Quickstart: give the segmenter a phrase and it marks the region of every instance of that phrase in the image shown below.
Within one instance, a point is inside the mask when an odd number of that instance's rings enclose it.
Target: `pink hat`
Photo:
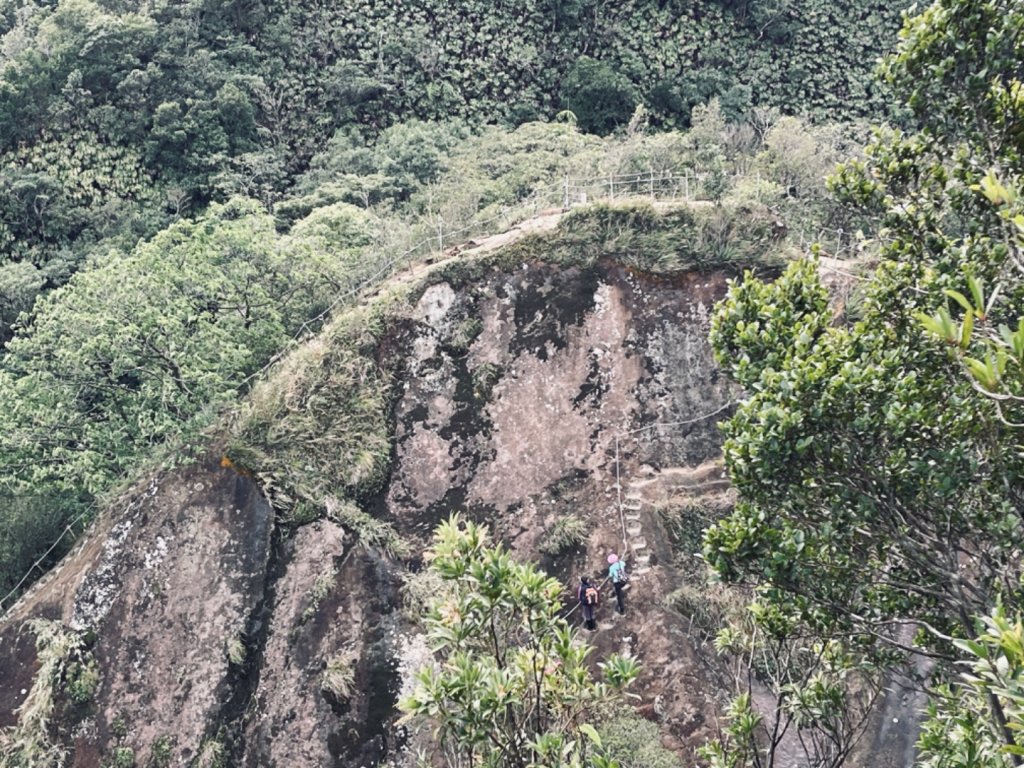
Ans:
[[[613,564],[617,562],[618,561],[618,557],[615,553],[611,553],[610,555],[609,553],[607,560],[609,564]]]

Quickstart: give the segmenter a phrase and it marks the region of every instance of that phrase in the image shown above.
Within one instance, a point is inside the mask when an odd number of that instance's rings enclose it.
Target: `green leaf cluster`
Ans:
[[[139,458],[140,453],[176,432],[209,405],[233,398],[243,378],[258,369],[324,298],[329,285],[313,260],[296,261],[277,240],[273,219],[253,203],[240,201],[212,207],[208,215],[193,222],[179,222],[129,253],[112,253],[39,302],[8,347],[4,363],[4,400],[12,405],[6,416],[4,446],[38,460],[32,470],[18,473],[25,483],[98,491]]]
[[[1024,104],[1010,97],[1020,76],[1021,9],[1018,3],[939,0],[918,16],[907,19],[899,50],[883,67],[887,79],[903,93],[922,123],[918,132],[878,131],[862,159],[845,165],[830,182],[839,199],[873,223],[881,251],[876,270],[862,282],[858,318],[845,317],[805,298],[822,296],[817,270],[796,266],[772,286],[752,279],[733,289],[716,312],[714,346],[749,394],[726,426],[725,460],[741,496],[734,515],[706,531],[704,554],[722,580],[756,584],[759,598],[819,635],[844,634],[914,653],[925,652],[935,661],[936,680],[950,680],[971,646],[960,641],[975,635],[974,616],[987,616],[998,603],[1018,611],[1022,595],[1019,557],[1024,460],[1018,424],[1016,333],[1024,308],[1024,283],[1014,206],[1022,165]],[[1018,748],[1015,730],[1005,724],[1012,698],[996,692],[982,718],[948,719],[925,730],[934,765],[990,764],[979,742],[941,743],[940,727],[967,729],[982,721],[1010,753]],[[912,645],[900,633],[907,625],[918,629]]]
[[[1008,616],[1003,606],[997,606],[981,620],[982,633],[975,639],[956,640],[956,646],[964,653],[966,670],[956,682],[939,686],[930,704],[918,742],[921,768],[1007,768],[1017,764],[1024,751],[1017,740],[1024,729],[1024,624],[1018,616]]]
[[[0,417],[0,474],[5,507],[0,520],[0,560],[4,591],[11,587],[66,523],[76,517],[89,500],[109,490],[119,478],[149,462],[169,439],[179,440],[179,451],[202,440],[202,430],[224,405],[237,399],[244,386],[302,325],[320,315],[350,278],[353,255],[375,236],[374,222],[364,211],[342,204],[320,209],[283,236],[277,233],[274,218],[256,202],[239,199],[211,207],[205,216],[175,224],[128,252],[114,251],[75,274],[69,282],[39,301],[8,344],[0,368],[0,397],[6,405]]]
[[[400,704],[408,719],[425,718],[435,723],[440,747],[473,764],[499,767],[608,768],[617,764],[601,755],[601,737],[588,721],[600,707],[609,705],[638,676],[639,666],[630,657],[612,656],[600,663],[604,679],[594,681],[588,661],[590,647],[580,643],[562,615],[561,584],[532,565],[515,562],[503,546],[492,544],[484,528],[454,517],[436,529],[429,567],[454,589],[431,606],[425,619],[429,641],[439,660],[418,672],[415,692]]]

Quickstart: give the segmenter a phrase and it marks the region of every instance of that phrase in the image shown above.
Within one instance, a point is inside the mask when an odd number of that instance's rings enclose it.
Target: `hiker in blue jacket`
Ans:
[[[628,576],[626,572],[624,563],[618,557],[614,552],[609,554],[607,559],[609,564],[608,577],[612,584],[615,592],[617,604],[617,610],[619,614],[624,614],[624,588],[628,580]]]

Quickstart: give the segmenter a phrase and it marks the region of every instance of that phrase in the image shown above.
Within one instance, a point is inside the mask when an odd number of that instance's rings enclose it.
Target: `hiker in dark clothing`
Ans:
[[[612,584],[615,592],[617,604],[617,610],[619,614],[624,614],[624,589],[628,581],[628,577],[626,573],[624,562],[620,560],[616,553],[610,553],[607,559],[609,564],[608,577]]]
[[[578,590],[578,598],[586,628],[591,631],[596,630],[595,610],[598,603],[598,598],[599,594],[597,589],[585,575],[581,580]]]

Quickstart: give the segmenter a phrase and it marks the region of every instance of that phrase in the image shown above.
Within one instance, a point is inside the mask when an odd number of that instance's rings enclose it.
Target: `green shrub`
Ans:
[[[304,624],[309,622],[315,615],[321,603],[330,593],[334,586],[337,576],[337,569],[331,565],[326,567],[317,576],[310,591],[309,601],[300,618],[300,623]]]
[[[474,398],[480,402],[485,403],[489,401],[494,386],[500,378],[502,374],[502,367],[493,363],[485,362],[474,368],[472,372],[473,392]]]
[[[166,735],[160,737],[154,741],[151,747],[149,759],[147,763],[147,768],[167,768],[171,763],[173,752],[174,741],[172,737]]]
[[[668,531],[677,566],[685,573],[703,580],[706,570],[706,564],[698,557],[703,547],[703,531],[710,525],[720,520],[732,511],[732,499],[726,496],[714,496],[695,501],[676,501],[656,507],[656,511]]]
[[[441,600],[454,592],[452,584],[444,579],[432,569],[425,568],[417,572],[410,572],[403,574],[403,612],[408,620],[415,623],[423,623],[425,607],[436,601]]]
[[[358,508],[355,503],[328,498],[326,501],[328,517],[355,533],[365,548],[378,548],[393,557],[403,557],[409,554],[409,545],[395,530],[390,524],[374,517]]]
[[[349,649],[338,653],[331,657],[326,663],[324,672],[321,679],[321,691],[337,700],[346,700],[352,695],[355,676],[355,664],[358,658],[354,651]]]
[[[128,727],[127,716],[124,711],[120,711],[110,725],[111,734],[118,740],[124,739],[127,735],[129,729]]]
[[[654,723],[630,713],[621,715],[605,722],[598,728],[604,756],[618,762],[620,768],[682,768],[683,764],[676,754],[660,746],[660,731]]]
[[[707,642],[712,640],[723,626],[736,617],[744,614],[748,595],[743,591],[709,583],[706,577],[698,578],[690,576],[690,581],[683,583],[663,598],[664,607],[674,611],[689,620],[688,635],[700,642]]]
[[[450,343],[451,347],[455,350],[461,352],[467,351],[475,339],[479,336],[483,329],[482,321],[478,318],[474,317],[467,317],[454,329]]]
[[[71,701],[77,704],[84,704],[90,702],[100,683],[99,669],[95,659],[90,656],[81,660],[74,662],[68,666],[65,681],[65,690]]]
[[[203,743],[200,749],[200,753],[193,764],[195,768],[227,768],[228,764],[228,759],[227,750],[224,742],[218,739],[207,739]]]
[[[575,115],[581,129],[588,133],[606,135],[628,122],[639,100],[636,89],[629,79],[605,63],[583,55],[579,58],[568,72],[561,88],[562,104]]]
[[[103,768],[135,768],[135,757],[133,748],[121,746],[115,748],[111,757],[102,763]]]
[[[589,530],[588,523],[577,515],[571,514],[560,518],[545,533],[543,542],[539,550],[545,554],[554,556],[572,548],[577,547],[586,541]]]
[[[600,203],[576,209],[567,214],[554,231],[525,237],[494,255],[495,262],[510,266],[532,258],[551,263],[589,266],[607,257],[643,272],[667,275],[693,270],[730,269],[779,263],[788,246],[773,225],[774,220],[767,209],[752,207],[739,208],[726,204],[714,207],[692,208],[684,203],[659,211],[648,203],[631,201],[613,204]]]

